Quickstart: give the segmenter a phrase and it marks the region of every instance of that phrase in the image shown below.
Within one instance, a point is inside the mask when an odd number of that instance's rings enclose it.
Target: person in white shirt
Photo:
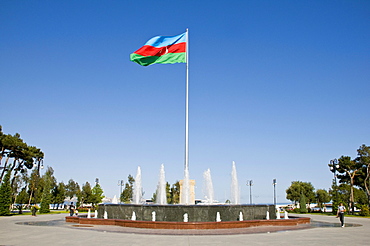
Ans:
[[[344,205],[343,207],[343,203],[340,203],[339,207],[338,205],[337,216],[335,217],[339,218],[338,217],[340,218],[341,226],[342,227],[344,227],[344,212],[346,212],[346,209]]]

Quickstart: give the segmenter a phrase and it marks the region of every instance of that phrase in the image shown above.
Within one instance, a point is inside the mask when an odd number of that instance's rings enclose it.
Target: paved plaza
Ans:
[[[0,217],[0,245],[35,245],[39,246],[48,245],[72,245],[70,246],[79,245],[89,246],[100,245],[123,245],[127,246],[170,245],[178,246],[197,245],[225,245],[229,246],[240,245],[308,245],[312,246],[317,245],[370,245],[370,219],[366,218],[356,218],[346,217],[344,222],[348,225],[342,229],[339,225],[339,220],[333,216],[311,215],[303,215],[311,218],[314,226],[307,226],[299,228],[281,228],[277,230],[271,227],[257,228],[251,228],[239,231],[229,230],[220,231],[220,235],[190,235],[174,235],[171,230],[151,230],[145,229],[123,228],[115,226],[83,226],[64,222],[64,219],[67,214],[55,214],[53,215],[39,215],[36,217],[26,215],[22,216]]]

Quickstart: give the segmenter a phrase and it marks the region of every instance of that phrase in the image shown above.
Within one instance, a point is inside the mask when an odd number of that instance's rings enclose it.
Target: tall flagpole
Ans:
[[[188,104],[189,96],[189,52],[188,48],[189,46],[188,31],[188,27],[186,30],[186,104],[185,131],[185,170],[188,170],[189,166],[189,102]]]

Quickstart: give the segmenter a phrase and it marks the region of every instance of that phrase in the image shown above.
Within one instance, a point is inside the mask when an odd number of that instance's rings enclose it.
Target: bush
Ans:
[[[366,205],[360,205],[360,210],[361,208],[360,215],[363,216],[369,216],[370,214],[369,207]]]

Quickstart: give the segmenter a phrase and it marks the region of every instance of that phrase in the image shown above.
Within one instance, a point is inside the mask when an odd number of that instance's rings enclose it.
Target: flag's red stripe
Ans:
[[[168,53],[181,53],[186,52],[186,43],[184,42],[176,44],[157,48],[152,46],[144,45],[143,47],[133,53],[140,55],[145,56],[161,56]]]

